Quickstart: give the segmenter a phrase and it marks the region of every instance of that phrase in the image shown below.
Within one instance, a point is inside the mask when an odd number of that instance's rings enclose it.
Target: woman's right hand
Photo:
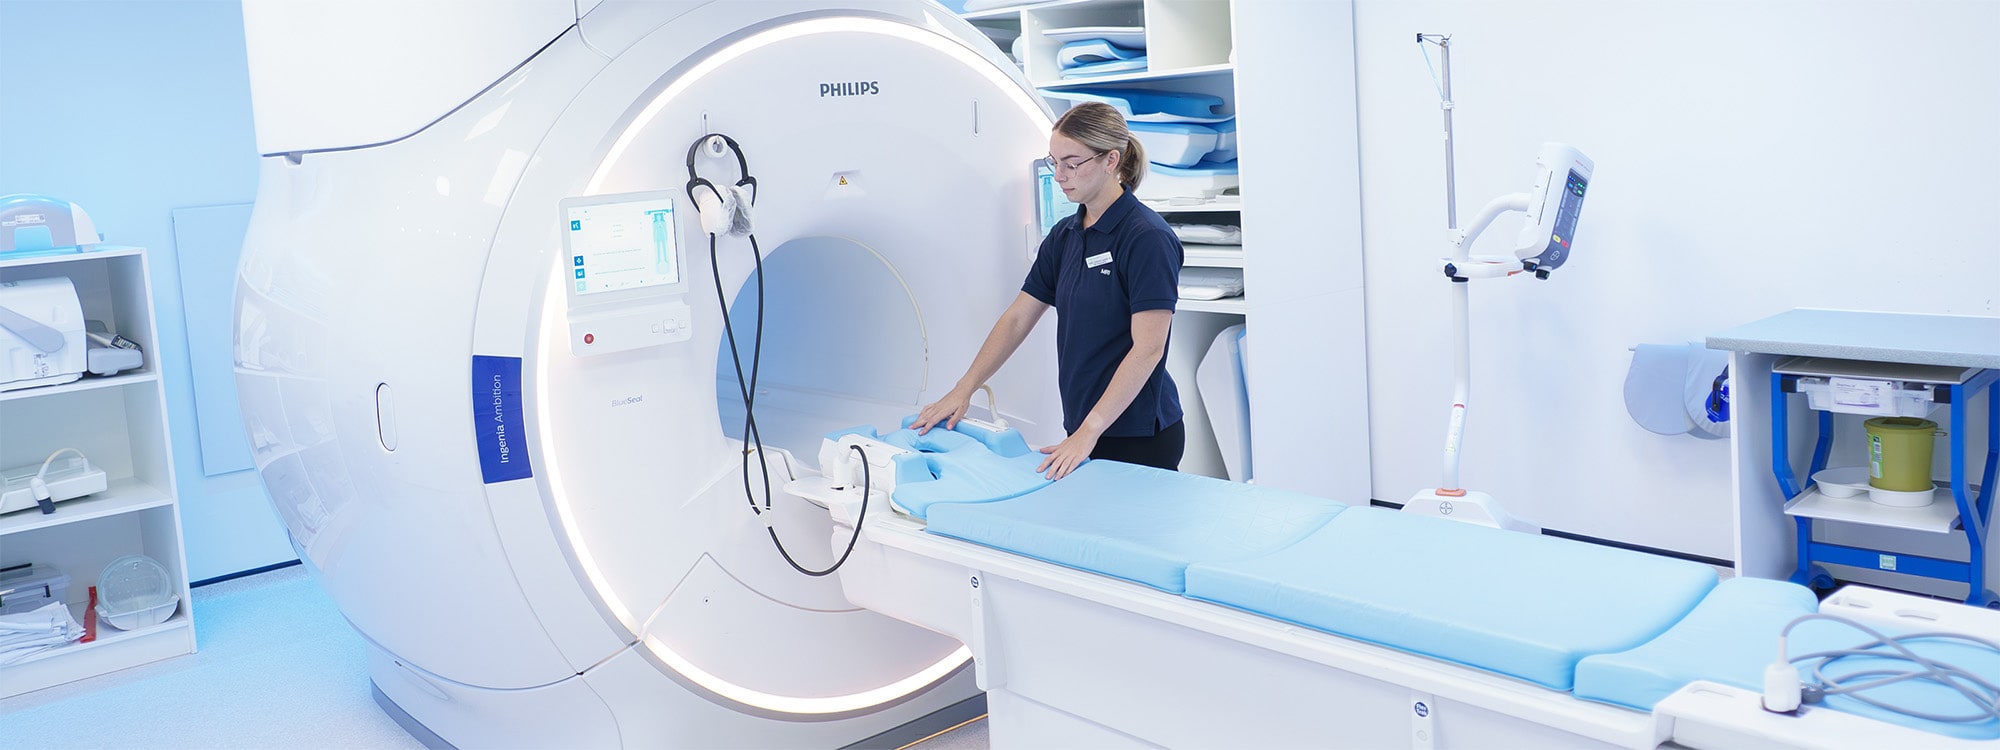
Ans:
[[[920,434],[925,434],[934,426],[943,423],[947,430],[954,428],[959,420],[963,418],[969,408],[971,399],[970,393],[954,389],[937,401],[923,407],[915,420],[910,426]]]

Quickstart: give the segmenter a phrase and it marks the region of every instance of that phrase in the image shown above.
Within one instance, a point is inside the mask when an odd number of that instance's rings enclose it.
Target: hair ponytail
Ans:
[[[1125,147],[1121,156],[1120,171],[1121,182],[1129,189],[1135,190],[1148,172],[1146,154],[1142,143],[1128,132]]]

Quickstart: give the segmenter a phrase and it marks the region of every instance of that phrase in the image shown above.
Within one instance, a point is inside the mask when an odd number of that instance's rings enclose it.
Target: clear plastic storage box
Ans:
[[[53,567],[29,565],[0,569],[0,615],[21,613],[38,609],[50,603],[66,601],[70,577]]]
[[[1777,362],[1772,369],[1776,373],[1795,375],[1797,392],[1806,395],[1809,407],[1816,410],[1873,416],[1923,417],[1942,404],[1938,397],[1944,386],[1962,384],[1979,372],[1979,368],[1857,361],[1820,357],[1791,357]]]

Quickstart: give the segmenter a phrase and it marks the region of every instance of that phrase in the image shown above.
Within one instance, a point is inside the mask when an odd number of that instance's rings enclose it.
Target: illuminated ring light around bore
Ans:
[[[1044,113],[1020,85],[989,61],[951,39],[898,22],[861,18],[823,18],[797,22],[759,32],[728,46],[694,66],[651,101],[617,139],[585,187],[585,195],[595,195],[632,140],[675,99],[697,81],[746,54],[763,47],[793,39],[825,33],[869,33],[913,42],[938,52],[981,75],[1001,91],[1009,92],[1014,100],[1033,120]],[[880,687],[843,696],[809,697],[780,695],[741,686],[703,670],[655,636],[647,635],[644,641],[649,650],[685,678],[714,694],[753,707],[790,714],[825,715],[860,711],[903,698],[934,683],[962,667],[970,658],[969,648],[961,646],[937,662],[895,682]],[[559,454],[543,432],[541,448],[554,503],[575,558],[604,604],[630,632],[642,632],[639,620],[608,586],[576,524],[563,485]],[[544,321],[540,350],[552,351],[551,327]],[[547,384],[545,364],[538,364],[538,383]],[[539,401],[547,403],[548,393],[537,393]],[[544,311],[556,310],[559,305],[545,304]]]

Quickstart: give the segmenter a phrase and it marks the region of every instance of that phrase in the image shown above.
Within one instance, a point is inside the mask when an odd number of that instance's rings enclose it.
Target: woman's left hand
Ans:
[[[1038,472],[1045,472],[1046,479],[1057,480],[1069,474],[1089,458],[1098,440],[1098,435],[1085,429],[1080,429],[1056,445],[1042,447],[1040,451],[1048,456],[1038,467]]]

